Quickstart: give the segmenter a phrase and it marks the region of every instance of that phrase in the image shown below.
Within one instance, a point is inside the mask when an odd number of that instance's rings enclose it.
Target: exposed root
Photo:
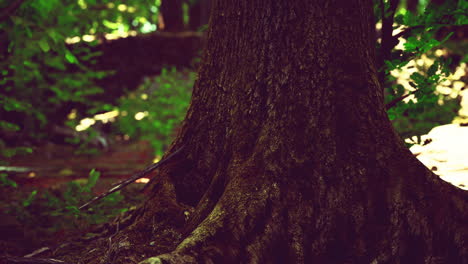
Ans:
[[[167,263],[171,264],[188,263],[318,263],[462,263],[467,255],[467,243],[468,233],[462,222],[464,217],[456,206],[443,206],[440,198],[431,197],[428,201],[411,199],[412,193],[401,190],[391,196],[370,203],[357,199],[362,197],[360,192],[334,196],[336,200],[326,200],[318,201],[311,196],[307,198],[298,186],[288,185],[269,181],[261,176],[259,181],[244,175],[233,179],[227,186],[224,193],[203,221],[171,252],[144,260],[140,264]],[[330,188],[329,195],[334,195],[344,190]],[[441,212],[434,212],[431,204],[441,207]]]

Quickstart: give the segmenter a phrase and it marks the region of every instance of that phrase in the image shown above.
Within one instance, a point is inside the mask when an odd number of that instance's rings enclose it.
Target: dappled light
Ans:
[[[148,112],[146,111],[144,112],[140,112],[136,113],[134,117],[136,121],[137,120],[139,121],[141,120],[148,115]]]
[[[85,118],[80,121],[80,122],[75,128],[76,131],[83,131],[87,129],[96,123],[96,121],[92,118]]]
[[[149,182],[151,180],[148,178],[142,178],[138,179],[134,182],[138,183],[145,184]]]
[[[433,129],[426,135],[421,136],[421,141],[424,142],[423,145],[413,145],[410,149],[422,163],[443,179],[462,189],[468,190],[468,126],[461,126],[457,124],[449,124],[447,125],[439,126]]]
[[[104,123],[111,122],[115,121],[115,118],[119,116],[119,110],[112,110],[114,111],[104,112],[106,113],[96,114],[93,118],[93,119],[98,120]]]

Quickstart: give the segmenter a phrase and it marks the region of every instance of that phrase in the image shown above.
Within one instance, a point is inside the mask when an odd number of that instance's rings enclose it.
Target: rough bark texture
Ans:
[[[169,252],[146,260],[140,263],[465,263],[468,257],[468,201],[466,193],[442,181],[415,159],[395,133],[384,111],[383,96],[376,75],[371,1],[358,0],[346,1],[282,1],[241,0],[237,1],[214,1],[206,51],[194,89],[191,105],[173,149],[186,145],[178,161],[160,170],[160,177],[150,186],[154,196],[147,201],[129,230],[119,237],[130,236],[131,243],[145,243],[165,234],[153,225],[164,226],[163,207],[182,217],[184,209],[191,213],[188,220],[180,219],[173,229],[174,244],[166,244],[153,252]],[[123,257],[112,263],[134,263]],[[195,206],[194,211],[180,204]]]
[[[394,132],[383,108],[383,98],[374,67],[372,9],[370,1],[240,1],[235,4],[215,0],[206,56],[203,61],[184,128],[176,144],[188,144],[187,160],[192,160],[192,168],[187,175],[175,175],[175,189],[180,201],[188,203],[201,199],[186,229],[188,235],[173,252],[158,257],[171,263],[390,263],[461,263],[468,259],[467,228],[467,194],[441,181],[414,158]]]

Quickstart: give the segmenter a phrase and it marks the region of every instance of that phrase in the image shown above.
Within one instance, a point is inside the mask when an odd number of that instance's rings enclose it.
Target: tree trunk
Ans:
[[[191,173],[176,175],[175,188],[179,200],[188,203],[201,199],[185,230],[186,237],[173,252],[158,257],[173,263],[362,263],[461,263],[468,259],[467,228],[467,195],[439,179],[414,158],[395,133],[384,111],[382,91],[376,78],[371,1],[279,1],[264,3],[260,1],[242,1],[236,4],[215,0],[207,48],[184,127],[174,146],[187,144],[186,156],[192,163]]]
[[[162,14],[163,22],[164,26],[163,31],[175,32],[179,32],[184,30],[183,10],[182,7],[182,0],[162,0],[161,3],[160,10]]]
[[[385,68],[387,67],[385,63],[386,60],[391,60],[391,53],[394,47],[398,44],[399,40],[394,38],[393,33],[394,19],[395,13],[399,4],[400,4],[400,0],[388,0],[388,9],[385,9],[384,5],[384,1],[380,1],[381,23],[382,23],[381,34],[381,39],[380,46],[378,52],[377,68],[379,71],[377,76],[381,85],[385,91],[388,84],[386,77]]]
[[[320,1],[291,0],[279,1],[240,0],[236,1],[214,1],[208,36],[208,44],[194,89],[191,105],[181,130],[171,150],[184,146],[183,152],[176,161],[162,169],[150,189],[154,194],[134,216],[137,220],[118,239],[130,241],[127,245],[146,244],[156,240],[165,245],[152,252],[168,253],[147,259],[140,263],[468,263],[468,198],[466,193],[442,181],[415,159],[394,131],[384,109],[382,90],[379,85],[375,68],[373,12],[371,2],[362,0]],[[142,259],[140,247],[129,246],[113,263],[132,263],[126,255],[135,254],[134,260]],[[177,223],[171,232],[154,232],[155,223],[161,226],[171,221]],[[185,223],[182,210],[192,211],[181,204],[196,206]],[[173,212],[178,218],[164,219],[161,209]],[[173,237],[174,244],[165,243],[161,236]]]
[[[189,15],[189,26],[190,30],[195,31],[199,30],[201,26],[208,24],[209,17],[210,13],[210,1],[212,0],[198,0],[190,6]]]
[[[417,14],[419,2],[419,0],[407,0],[406,3],[406,8],[411,12],[414,14]]]

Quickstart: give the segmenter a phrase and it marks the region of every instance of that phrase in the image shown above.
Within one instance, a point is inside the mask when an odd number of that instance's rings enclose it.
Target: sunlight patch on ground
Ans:
[[[139,179],[138,179],[134,182],[139,183],[147,183],[151,180],[148,178],[141,178]]]
[[[432,140],[431,142],[425,145],[413,145],[410,149],[424,165],[431,169],[444,180],[464,190],[468,190],[468,126],[460,126],[457,124],[449,124],[433,128],[428,134],[421,137],[423,142],[428,139]]]

